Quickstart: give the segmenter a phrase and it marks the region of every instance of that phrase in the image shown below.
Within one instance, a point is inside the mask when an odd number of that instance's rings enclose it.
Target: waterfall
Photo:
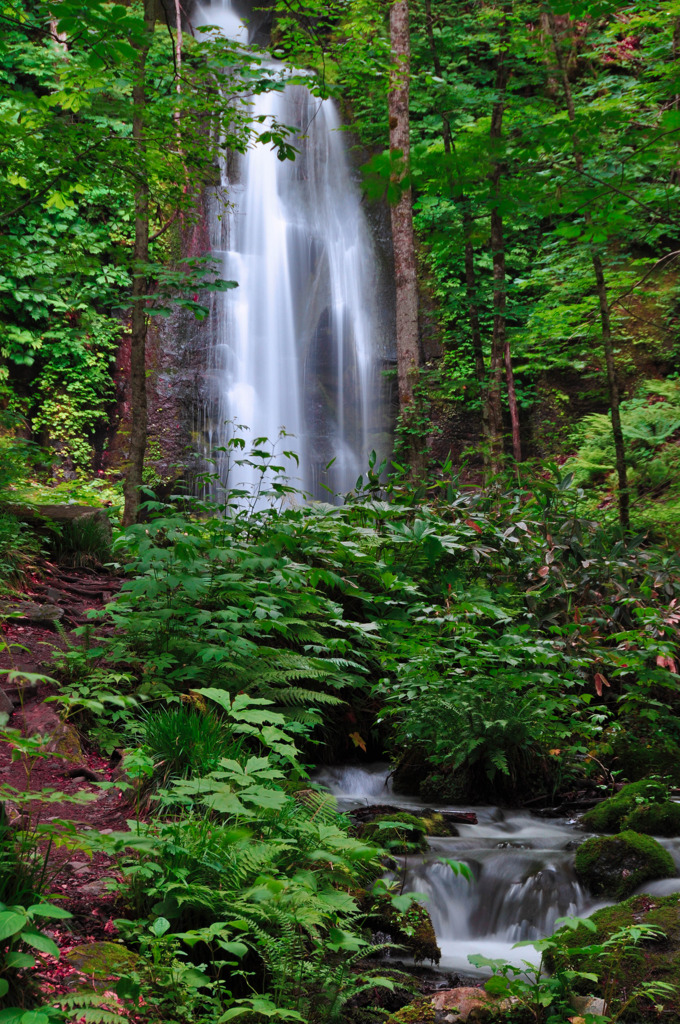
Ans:
[[[382,371],[385,362],[387,319],[381,310],[379,273],[373,242],[347,158],[346,142],[333,101],[316,99],[304,85],[290,83],[281,90],[261,93],[251,99],[252,116],[295,127],[293,142],[299,152],[294,161],[280,161],[270,144],[253,144],[244,155],[233,154],[221,165],[221,187],[214,190],[211,206],[211,245],[225,279],[238,281],[238,289],[214,296],[210,319],[210,367],[197,430],[198,443],[206,455],[225,444],[235,431],[228,421],[250,427],[247,443],[258,437],[277,438],[282,427],[289,435],[279,447],[296,451],[300,458],[299,469],[288,459],[286,467],[295,484],[317,497],[328,497],[323,484],[338,492],[349,490],[365,467],[370,448],[385,449]],[[243,42],[248,32],[229,0],[216,0],[198,7],[197,23],[217,26],[222,33]],[[230,486],[256,487],[258,471],[243,466],[230,476]],[[284,66],[271,61],[266,64],[274,77],[287,74]],[[217,463],[223,483],[228,469],[224,453]],[[335,460],[329,473],[323,467]]]
[[[468,975],[478,973],[468,960],[469,954],[479,954],[519,965],[525,960],[537,963],[540,958],[533,946],[513,949],[515,942],[536,940],[551,934],[558,918],[575,914],[586,915],[599,906],[577,881],[574,870],[574,850],[583,836],[571,822],[539,819],[526,812],[483,806],[457,808],[435,803],[434,810],[472,810],[477,814],[478,824],[456,824],[458,836],[429,839],[427,853],[394,858],[400,867],[392,875],[400,880],[405,890],[421,895],[428,909],[442,954],[441,967]],[[386,765],[322,768],[315,779],[335,796],[341,811],[372,803],[394,805],[420,815],[427,809],[421,800],[392,793]],[[445,861],[450,859],[468,866],[472,880],[454,873]]]

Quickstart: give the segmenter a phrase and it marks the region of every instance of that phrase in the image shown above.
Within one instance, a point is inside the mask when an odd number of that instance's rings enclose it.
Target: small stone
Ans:
[[[14,706],[8,694],[2,689],[0,689],[0,712],[9,715],[13,714]]]
[[[22,731],[25,736],[40,735],[46,737],[45,749],[62,757],[69,762],[81,762],[83,756],[78,735],[74,727],[67,723],[62,722],[52,708],[45,705],[36,705],[25,709],[22,713]]]
[[[104,878],[98,879],[78,887],[81,894],[92,896],[97,896],[109,891],[109,882],[114,881],[112,878]]]

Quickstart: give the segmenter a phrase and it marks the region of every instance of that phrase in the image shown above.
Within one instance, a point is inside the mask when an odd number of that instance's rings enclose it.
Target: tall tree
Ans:
[[[390,13],[390,32],[392,59],[392,70],[388,97],[390,154],[392,161],[394,184],[397,189],[398,197],[391,207],[391,218],[394,255],[396,295],[396,329],[398,382],[401,415],[406,420],[411,416],[414,400],[414,389],[419,363],[418,298],[411,187],[408,182],[410,153],[410,124],[409,107],[410,85],[410,36],[408,0],[394,0]]]
[[[149,183],[145,117],[147,105],[146,84],[146,65],[155,23],[155,0],[144,0],[144,22],[148,38],[139,46],[132,96],[133,109],[132,130],[137,179],[134,198],[134,222],[135,226],[131,332],[130,371],[130,388],[131,420],[127,471],[124,486],[125,505],[122,525],[129,525],[136,521],[140,501],[148,423],[146,380],[146,349],[147,321],[146,300],[148,291],[147,266],[149,259]]]
[[[630,508],[625,447],[620,415],[620,394],[614,355],[611,321],[611,310],[602,259],[595,242],[591,242],[591,259],[598,297],[601,329],[601,337],[606,366],[612,427],[616,457],[616,468],[618,480],[618,503],[620,524],[624,533],[630,530]],[[572,126],[576,120],[576,110],[561,41],[553,11],[548,10],[548,22],[569,120]],[[576,130],[572,135],[574,164],[579,175],[583,176],[585,170],[582,150]],[[584,220],[588,226],[592,226],[592,215],[587,207]]]

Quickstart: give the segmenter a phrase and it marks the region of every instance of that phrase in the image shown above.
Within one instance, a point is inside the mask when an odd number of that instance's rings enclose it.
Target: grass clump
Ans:
[[[629,896],[640,885],[648,881],[675,876],[673,857],[655,840],[632,831],[626,831],[616,836],[595,837],[585,841],[578,849],[575,860],[575,869],[578,879],[595,895],[623,899]]]
[[[217,769],[221,758],[235,755],[239,746],[222,723],[215,715],[197,708],[179,704],[149,714],[145,722],[144,743],[146,752],[153,762],[153,782],[155,786],[165,786],[170,780],[204,776]]]
[[[588,811],[581,818],[582,825],[592,831],[604,833],[615,833],[620,830],[625,818],[637,808],[646,805],[666,802],[668,797],[668,790],[665,784],[654,780],[641,780],[623,787],[616,795],[604,800]]]

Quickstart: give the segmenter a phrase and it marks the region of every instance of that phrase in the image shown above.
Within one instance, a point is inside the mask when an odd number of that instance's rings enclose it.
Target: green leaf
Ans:
[[[13,911],[4,911],[0,913],[0,940],[4,940],[21,931],[28,923],[28,918],[23,914]]]
[[[60,954],[59,948],[53,940],[41,932],[22,931],[22,938],[27,944],[41,952],[49,954],[58,958]]]
[[[72,917],[72,914],[62,907],[50,904],[39,904],[30,906],[26,913],[41,917],[59,919],[68,919]]]
[[[0,1011],[0,1024],[20,1024],[25,1010],[14,1007]]]
[[[10,968],[17,969],[27,969],[35,967],[36,961],[34,957],[27,953],[15,951],[10,951],[5,956],[5,965]]]

